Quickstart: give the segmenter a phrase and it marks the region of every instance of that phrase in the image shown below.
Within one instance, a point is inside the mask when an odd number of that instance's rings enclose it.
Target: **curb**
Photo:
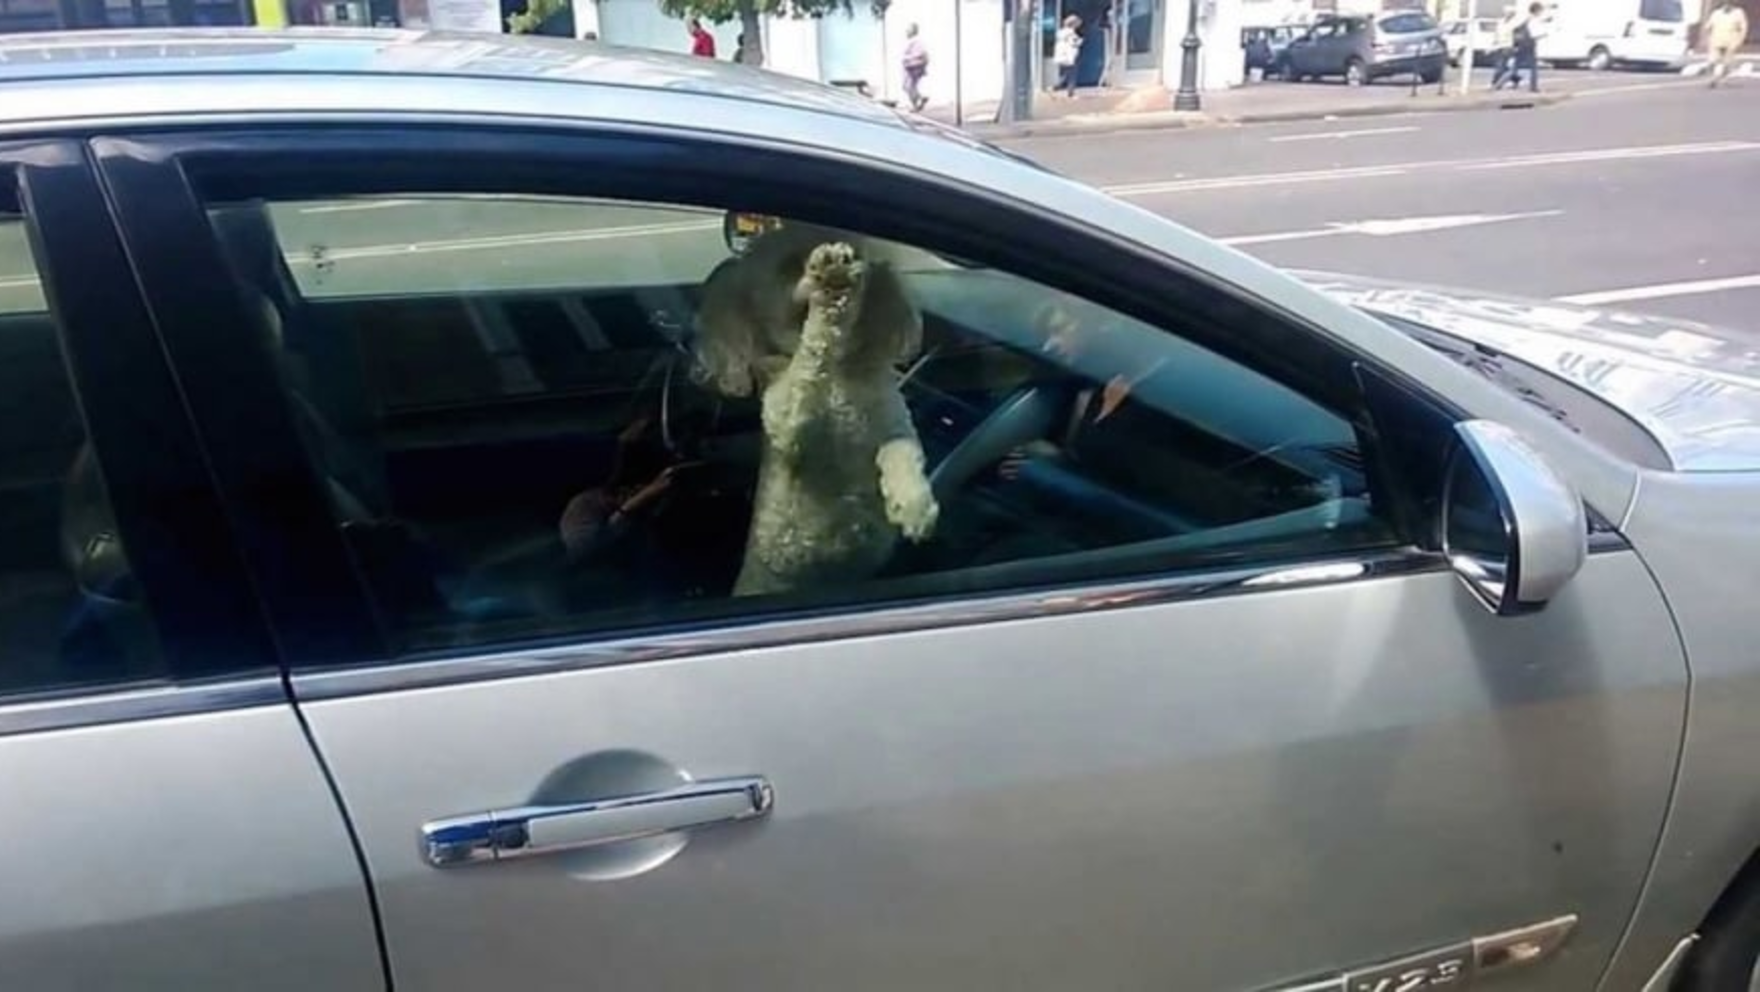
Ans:
[[[966,130],[978,137],[1003,140],[1036,137],[1065,137],[1151,130],[1181,130],[1292,122],[1450,112],[1533,109],[1555,105],[1573,97],[1572,92],[1509,96],[1498,98],[1452,98],[1431,96],[1428,103],[1421,97],[1411,102],[1398,102],[1342,107],[1317,107],[1312,109],[1218,114],[1163,111],[1106,115],[1094,121],[1048,120],[1015,125],[980,124],[968,125]]]

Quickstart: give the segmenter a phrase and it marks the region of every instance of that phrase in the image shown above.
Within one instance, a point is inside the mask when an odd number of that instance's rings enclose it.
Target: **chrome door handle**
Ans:
[[[421,829],[423,857],[433,867],[447,867],[599,846],[723,823],[739,822],[768,814],[774,802],[773,788],[763,776],[747,776],[688,783],[659,791],[565,804],[521,806],[443,818],[425,823]]]

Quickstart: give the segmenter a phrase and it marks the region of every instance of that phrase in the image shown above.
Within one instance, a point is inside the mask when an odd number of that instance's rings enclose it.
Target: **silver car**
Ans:
[[[1760,353],[1705,328],[1275,269],[1080,184],[876,103],[748,68],[563,42],[328,30],[10,38],[0,45],[4,225],[0,233],[0,977],[5,990],[972,990],[1745,989],[1760,947]],[[734,598],[764,431],[758,398],[715,393],[696,376],[701,285],[773,231],[804,223],[846,231],[895,273],[922,319],[924,346],[899,367],[940,514],[932,534],[862,575]]]

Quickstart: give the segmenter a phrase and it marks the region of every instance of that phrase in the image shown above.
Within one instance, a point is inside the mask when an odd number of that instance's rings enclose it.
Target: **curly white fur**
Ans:
[[[919,542],[932,532],[939,511],[924,470],[924,457],[894,370],[896,343],[889,336],[877,341],[860,331],[876,275],[891,275],[861,260],[851,243],[819,243],[807,256],[803,273],[791,296],[806,311],[794,352],[765,387],[763,397],[764,453],[744,564],[735,589],[735,595],[774,593],[817,584],[856,581],[872,576],[889,558],[899,534]],[[907,337],[921,339],[915,311],[905,308],[914,326],[901,331]]]

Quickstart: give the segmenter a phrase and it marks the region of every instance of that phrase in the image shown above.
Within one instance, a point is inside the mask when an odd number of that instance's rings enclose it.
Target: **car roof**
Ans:
[[[127,84],[118,95],[139,89],[143,79],[165,87],[175,81],[196,81],[212,89],[221,78],[254,82],[320,77],[333,81],[412,80],[497,80],[568,83],[631,95],[685,93],[795,109],[905,128],[906,120],[890,107],[850,92],[730,62],[572,39],[379,29],[314,27],[271,30],[252,28],[151,29],[0,35],[0,87],[11,90],[61,83],[102,91],[104,82]],[[42,119],[43,110],[0,99],[0,121]],[[126,116],[137,101],[119,98],[115,113]],[[231,103],[216,96],[215,109],[230,109]]]

